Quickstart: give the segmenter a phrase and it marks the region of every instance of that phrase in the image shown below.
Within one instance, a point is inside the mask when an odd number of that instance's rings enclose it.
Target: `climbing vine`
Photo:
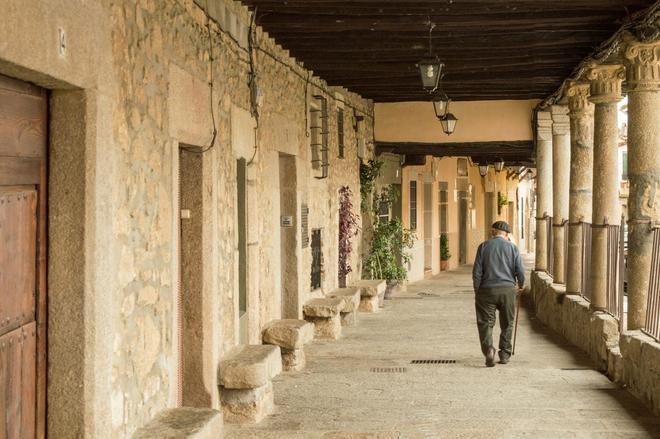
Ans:
[[[380,174],[384,162],[373,158],[366,163],[360,162],[360,176],[361,210],[364,212],[368,211],[369,207],[369,200],[375,186],[375,181]]]
[[[352,251],[351,238],[357,235],[359,228],[359,216],[353,211],[352,192],[348,186],[342,186],[339,191],[339,254],[338,259],[339,269],[339,286],[342,288],[346,287],[346,277],[352,270],[349,261],[349,257]]]
[[[498,201],[497,199],[498,207],[498,215],[501,215],[502,207],[507,205],[508,203],[508,199],[506,195],[502,195],[502,193],[500,192],[498,192]]]

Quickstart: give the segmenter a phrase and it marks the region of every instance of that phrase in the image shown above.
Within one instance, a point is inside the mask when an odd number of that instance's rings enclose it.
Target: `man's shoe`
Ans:
[[[494,348],[490,347],[487,352],[486,357],[485,365],[488,367],[494,367],[495,365],[495,356],[496,352]]]
[[[507,364],[509,362],[510,358],[510,356],[500,354],[500,359],[499,363],[502,364]]]

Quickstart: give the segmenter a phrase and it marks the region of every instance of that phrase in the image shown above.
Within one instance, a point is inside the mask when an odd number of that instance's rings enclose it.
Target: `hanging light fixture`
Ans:
[[[432,48],[432,32],[436,24],[429,22],[429,56],[418,63],[418,67],[420,72],[423,88],[431,93],[437,89],[441,74],[441,70],[444,65],[439,60],[437,56],[433,55]]]
[[[440,92],[435,93],[434,97],[432,101],[436,117],[441,121],[443,117],[447,114],[449,104],[451,100],[445,93],[440,91]]]
[[[500,158],[499,160],[494,163],[494,167],[497,172],[501,172],[503,170],[504,166],[504,160]]]
[[[479,164],[478,169],[479,167],[479,173],[481,177],[485,177],[488,173],[489,164]]]
[[[458,120],[452,113],[447,112],[440,120],[441,124],[442,124],[443,132],[448,135],[451,135],[454,131],[456,124]]]

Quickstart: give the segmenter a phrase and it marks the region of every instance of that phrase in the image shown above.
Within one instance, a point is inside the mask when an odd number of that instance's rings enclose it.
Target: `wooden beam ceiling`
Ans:
[[[443,0],[412,1],[388,0],[244,0],[244,4],[257,11],[256,22],[294,56],[330,84],[345,87],[377,102],[428,100],[428,95],[421,87],[415,63],[428,55],[428,20],[436,24],[433,34],[433,52],[445,63],[443,89],[455,100],[521,99],[544,98],[551,94],[571,72],[578,62],[616,31],[629,15],[652,5],[652,0]]]
[[[475,163],[493,163],[502,158],[507,166],[518,166],[535,167],[532,141],[500,141],[478,142],[440,143],[405,142],[385,142],[377,141],[375,145],[377,154],[386,153],[391,153],[410,156],[425,156],[429,155],[437,157],[453,157],[470,156]]]

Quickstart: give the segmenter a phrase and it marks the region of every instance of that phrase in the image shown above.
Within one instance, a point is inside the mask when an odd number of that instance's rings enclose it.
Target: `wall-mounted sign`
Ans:
[[[292,227],[293,225],[293,217],[289,215],[282,215],[281,218],[281,227]]]

